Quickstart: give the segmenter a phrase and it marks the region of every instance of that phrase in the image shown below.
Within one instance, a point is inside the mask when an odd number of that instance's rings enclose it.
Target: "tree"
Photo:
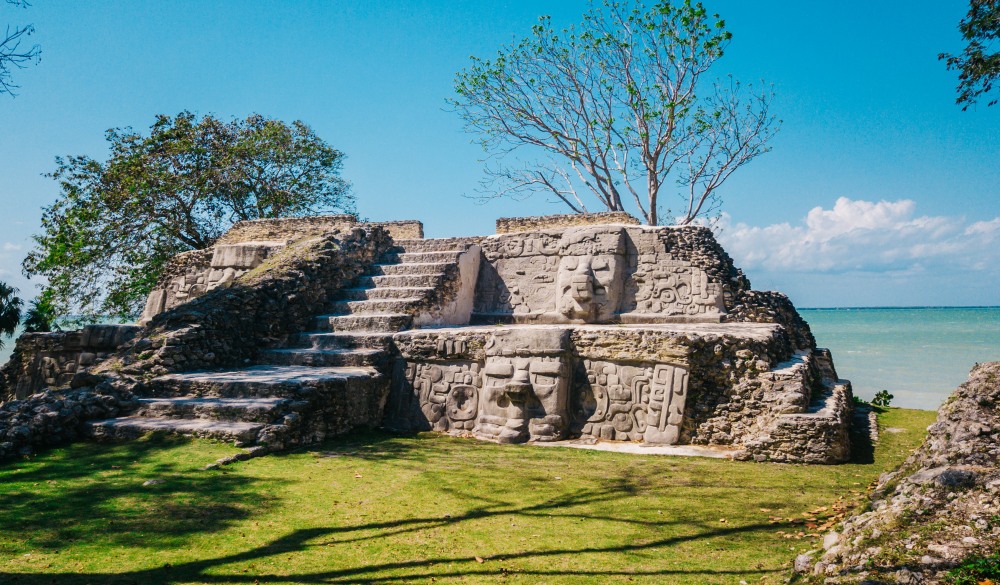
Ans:
[[[0,281],[0,349],[4,348],[3,338],[12,336],[20,323],[22,302],[16,295],[18,290]]]
[[[128,129],[110,129],[106,135],[112,153],[105,163],[84,155],[56,159],[56,170],[48,175],[59,182],[61,193],[56,202],[43,210],[41,234],[33,236],[36,245],[22,263],[26,276],[44,275],[52,311],[56,316],[83,315],[88,321],[98,317],[134,318],[141,310],[145,298],[156,283],[166,262],[177,253],[209,247],[234,221],[354,210],[349,184],[339,176],[344,155],[321,140],[305,123],[296,120],[291,125],[255,114],[245,120],[221,121],[211,116],[199,117],[185,111],[175,117],[159,116],[147,136]]]
[[[60,329],[52,302],[52,289],[46,289],[39,296],[32,300],[30,305],[24,316],[24,331],[29,333],[42,332],[47,332]]]
[[[959,70],[959,79],[957,103],[963,106],[963,111],[977,102],[979,98],[990,93],[993,89],[993,84],[1000,79],[1000,0],[971,0],[968,14],[960,23],[959,28],[963,37],[968,43],[962,54],[956,56],[948,53],[941,53],[938,58],[945,60],[948,70]],[[987,106],[992,106],[1000,102],[1000,97],[995,96],[989,99]]]
[[[707,70],[722,56],[732,36],[718,15],[709,15],[701,3],[660,1],[647,10],[640,0],[605,0],[601,6],[591,5],[578,26],[557,30],[544,15],[525,40],[501,49],[493,61],[472,57],[472,66],[456,74],[456,99],[449,100],[489,156],[479,194],[484,197],[524,197],[540,192],[552,195],[575,212],[588,212],[585,200],[593,198],[607,210],[620,211],[629,199],[649,225],[661,221],[661,192],[676,187],[681,203],[675,221],[683,225],[717,211],[721,201],[717,190],[735,170],[770,149],[767,145],[780,123],[769,112],[773,92],[757,91],[730,78],[723,81],[706,79]]]
[[[22,69],[31,63],[39,60],[41,52],[39,46],[36,44],[29,47],[23,46],[27,38],[34,33],[33,25],[15,26],[6,25],[4,38],[0,40],[0,94],[6,93],[13,96],[18,86],[13,83],[12,72],[16,69]],[[28,1],[20,0],[5,0],[7,4],[17,7],[29,7]]]

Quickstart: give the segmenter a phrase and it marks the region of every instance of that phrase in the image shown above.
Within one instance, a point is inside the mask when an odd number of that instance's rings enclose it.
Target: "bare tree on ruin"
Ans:
[[[717,214],[721,201],[719,189],[734,171],[771,149],[768,144],[781,123],[769,112],[774,93],[768,88],[755,89],[730,77],[708,78],[708,71],[724,53],[732,36],[718,14],[709,14],[701,3],[660,1],[648,9],[640,0],[608,0],[590,6],[579,25],[559,30],[543,15],[525,40],[501,49],[492,61],[472,57],[472,65],[456,74],[456,98],[449,100],[488,155],[478,196],[523,198],[538,193],[549,194],[578,214],[589,212],[591,207],[623,212],[632,205],[649,225],[657,225],[667,216],[680,225]],[[672,191],[680,198],[672,208],[663,209],[663,195]]]

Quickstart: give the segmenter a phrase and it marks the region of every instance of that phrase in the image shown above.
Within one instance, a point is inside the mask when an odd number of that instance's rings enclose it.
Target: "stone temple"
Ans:
[[[92,326],[78,332],[24,335],[6,368],[7,392],[21,398],[47,387],[98,385],[100,380],[132,380],[115,417],[87,421],[85,433],[98,437],[127,437],[158,429],[228,438],[267,450],[311,443],[365,426],[402,432],[433,431],[504,443],[688,445],[757,461],[835,463],[847,460],[853,400],[849,382],[837,378],[829,351],[817,348],[809,327],[782,293],[755,291],[706,227],[645,227],[624,213],[498,219],[496,235],[424,240],[420,222],[363,223],[348,215],[239,222],[210,249],[177,255],[149,298],[139,326]]]

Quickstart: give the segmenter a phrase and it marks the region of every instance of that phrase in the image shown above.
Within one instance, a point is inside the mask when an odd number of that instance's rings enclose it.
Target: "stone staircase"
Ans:
[[[413,327],[415,317],[433,300],[434,293],[456,275],[455,263],[470,244],[463,240],[398,240],[396,248],[371,267],[370,274],[359,278],[352,288],[342,289],[330,308],[332,313],[315,317],[315,330],[294,335],[284,347],[261,351],[257,366],[227,371],[178,373],[151,379],[136,409],[127,416],[89,422],[89,434],[96,438],[131,439],[156,430],[233,441],[239,446],[262,445],[272,450],[319,441],[361,426],[378,426],[388,387],[386,379],[392,355],[392,333]]]

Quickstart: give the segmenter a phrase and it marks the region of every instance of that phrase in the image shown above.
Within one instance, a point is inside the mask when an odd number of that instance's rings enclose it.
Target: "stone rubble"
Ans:
[[[925,442],[894,472],[883,474],[871,495],[868,510],[847,519],[840,531],[827,535],[822,550],[799,556],[794,565],[801,575],[794,582],[842,584],[913,583],[927,584],[946,583],[946,573],[966,558],[976,555],[987,556],[1000,552],[1000,369],[1000,361],[975,365],[968,380],[959,387],[940,409],[937,421],[929,427]]]

